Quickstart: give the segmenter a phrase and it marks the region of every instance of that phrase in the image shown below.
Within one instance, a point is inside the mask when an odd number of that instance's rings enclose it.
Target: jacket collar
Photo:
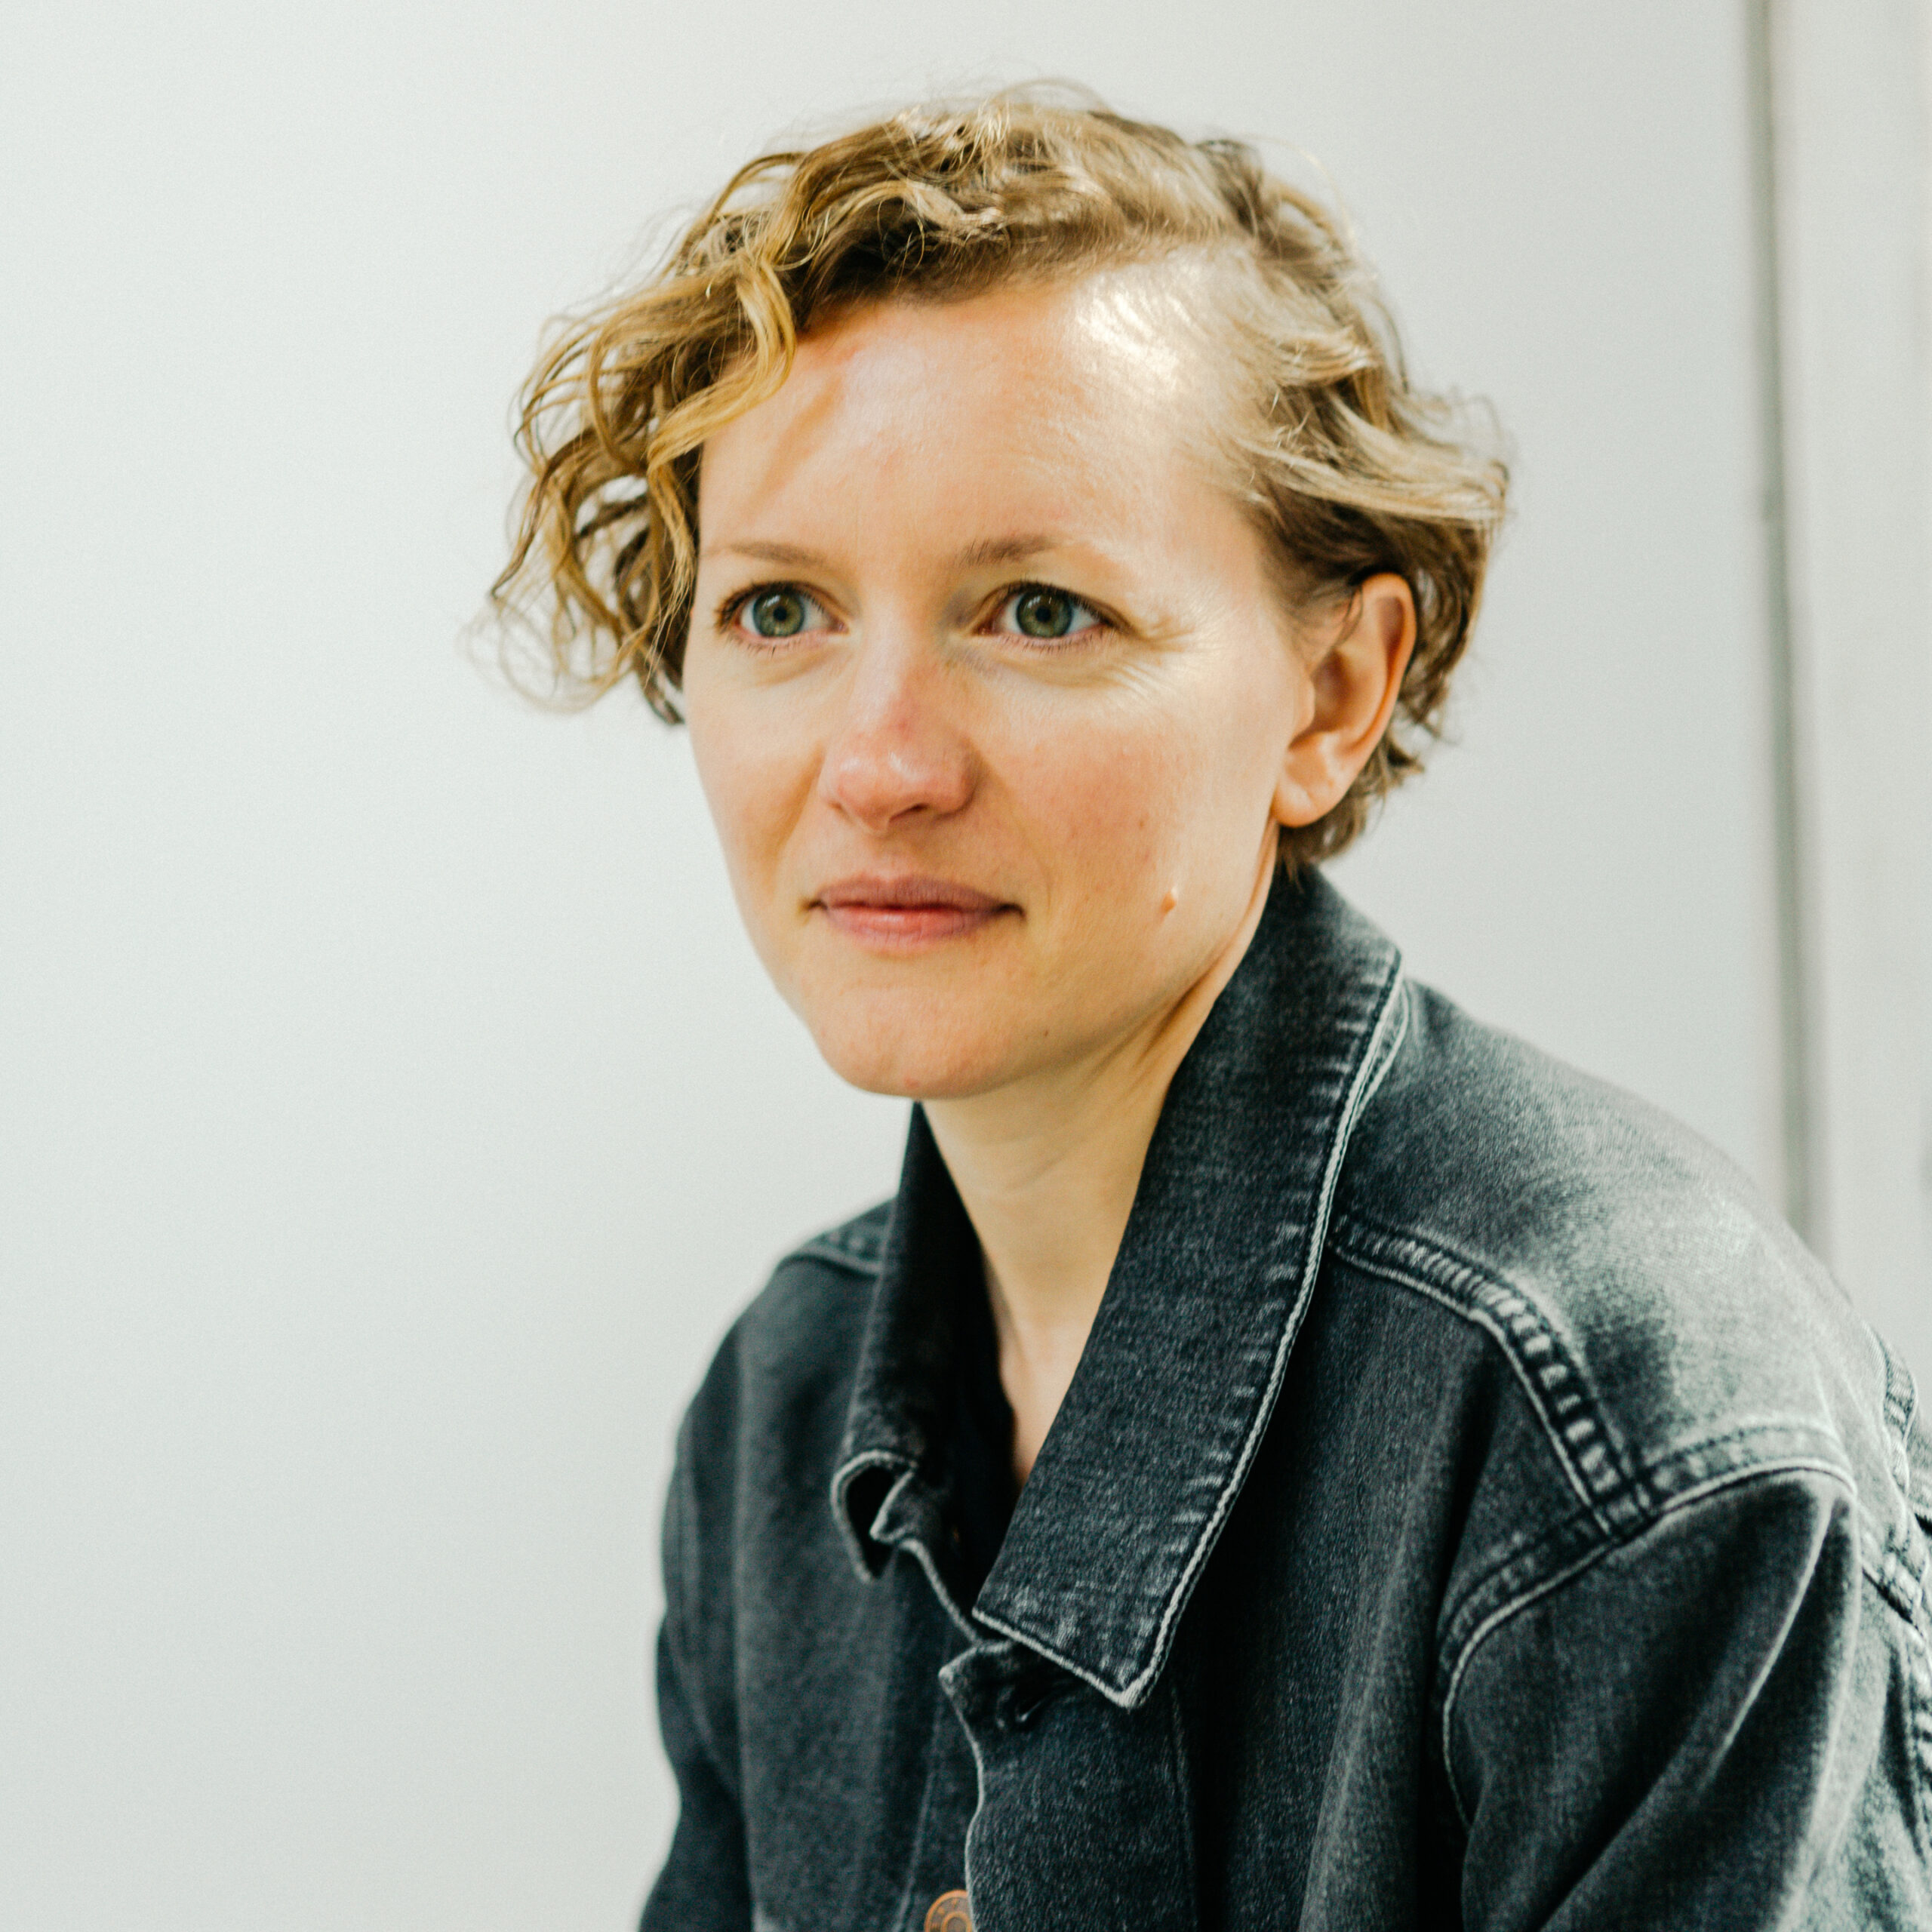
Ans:
[[[1273,1407],[1318,1271],[1330,1204],[1349,1132],[1398,1044],[1404,1012],[1397,949],[1312,873],[1275,886],[1254,940],[1171,1082],[1107,1290],[1072,1382],[1017,1504],[998,1558],[971,1611],[974,1622],[1054,1660],[1124,1707],[1143,1702],[1163,1667],[1183,1611],[1238,1494]],[[927,1564],[936,1508],[926,1483],[943,1445],[957,1293],[979,1260],[977,1241],[921,1113],[915,1109],[832,1487],[835,1514],[861,1570],[876,1574],[891,1547],[910,1545]]]

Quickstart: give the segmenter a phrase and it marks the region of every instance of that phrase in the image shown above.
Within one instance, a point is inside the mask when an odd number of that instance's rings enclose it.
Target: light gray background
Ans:
[[[632,1914],[669,1827],[648,1691],[658,1502],[674,1420],[716,1337],[780,1250],[890,1187],[901,1109],[841,1090],[765,985],[737,927],[684,746],[626,698],[562,719],[512,700],[458,646],[502,550],[509,401],[546,315],[635,263],[657,210],[692,200],[778,130],[934,88],[1059,72],[1161,118],[1293,143],[1333,171],[1386,278],[1423,374],[1492,399],[1517,445],[1517,508],[1458,709],[1459,740],[1339,875],[1429,977],[1479,1013],[1657,1100],[1780,1186],[1757,405],[1743,14],[1730,4],[1139,3],[785,5],[81,4],[10,8],[0,68],[5,426],[0,534],[0,1918],[21,1928],[604,1927]],[[1909,1327],[1923,1305],[1890,1278],[1866,1297]]]

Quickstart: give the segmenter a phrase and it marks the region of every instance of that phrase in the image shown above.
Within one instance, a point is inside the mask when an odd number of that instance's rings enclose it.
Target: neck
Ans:
[[[1138,1187],[1142,1168],[1173,1076],[1246,950],[1260,922],[1275,862],[1271,841],[1243,920],[1204,972],[1171,1004],[1090,1059],[983,1094],[925,1104],[929,1124],[981,1244],[1004,1391],[1014,1411],[1013,1472],[1023,1484],[1069,1384],[1101,1303]]]

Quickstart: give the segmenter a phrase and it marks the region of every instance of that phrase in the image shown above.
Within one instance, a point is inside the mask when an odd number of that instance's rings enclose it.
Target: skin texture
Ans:
[[[702,458],[698,587],[683,683],[694,750],[743,918],[763,962],[836,1072],[863,1088],[920,1099],[981,1241],[1023,1482],[1069,1381],[1101,1298],[1168,1081],[1258,924],[1275,860],[1277,828],[1318,819],[1343,794],[1386,727],[1415,635],[1411,595],[1398,577],[1373,577],[1345,611],[1286,612],[1260,537],[1214,473],[1197,433],[1218,399],[1195,331],[1170,317],[1174,286],[1155,266],[936,304],[898,301],[863,307],[806,337],[780,389],[712,438]]]

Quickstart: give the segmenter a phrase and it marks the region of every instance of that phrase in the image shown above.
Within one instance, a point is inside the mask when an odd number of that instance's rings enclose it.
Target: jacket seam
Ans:
[[[1386,1229],[1353,1211],[1339,1224],[1334,1244],[1337,1257],[1374,1277],[1421,1295],[1483,1331],[1500,1349],[1527,1395],[1547,1445],[1600,1534],[1617,1542],[1639,1534],[1682,1495],[1702,1494],[1712,1478],[1739,1469],[1814,1463],[1845,1483],[1852,1497],[1864,1567],[1894,1606],[1905,1610],[1896,1527],[1875,1521],[1832,1432],[1808,1422],[1754,1423],[1699,1438],[1657,1455],[1635,1454],[1608,1420],[1589,1379],[1544,1313],[1522,1290],[1491,1271],[1418,1237]],[[1736,1452],[1752,1441],[1781,1445],[1749,1460]],[[1430,1262],[1448,1279],[1438,1283],[1420,1271]]]
[[[1456,1651],[1454,1663],[1447,1673],[1438,1740],[1445,1776],[1459,1820],[1466,1834],[1472,1823],[1456,1773],[1451,1742],[1455,1709],[1466,1673],[1480,1648],[1497,1632],[1527,1609],[1564,1587],[1611,1555],[1635,1543],[1673,1515],[1702,1506],[1749,1483],[1795,1473],[1821,1474],[1837,1485],[1856,1508],[1855,1487],[1843,1469],[1817,1459],[1794,1458],[1744,1465],[1670,1498],[1641,1527],[1594,1543],[1559,1567],[1511,1595],[1483,1617]],[[1877,1587],[1869,1564],[1861,1561],[1861,1573]],[[1921,1728],[1921,1746],[1932,1744]]]
[[[814,1235],[786,1254],[779,1265],[782,1267],[794,1261],[810,1260],[824,1262],[860,1275],[876,1277],[881,1269],[884,1243],[882,1228],[875,1232],[866,1225],[879,1211],[875,1208],[848,1222]]]
[[[1247,1432],[1177,1582],[1170,1592],[1143,1669],[1122,1687],[1100,1685],[1103,1694],[1122,1709],[1137,1706],[1164,1664],[1180,1616],[1241,1490],[1273,1414],[1295,1340],[1298,1337],[1328,1247],[1334,1198],[1346,1151],[1359,1117],[1384,1080],[1407,1032],[1409,1010],[1398,956],[1390,961],[1377,990],[1366,1047],[1332,1128],[1294,1300],[1289,1307],[1263,1395]]]
[[[1331,1244],[1336,1257],[1378,1278],[1423,1295],[1490,1335],[1522,1386],[1552,1454],[1582,1505],[1604,1536],[1616,1533],[1610,1504],[1632,1486],[1631,1474],[1586,1378],[1540,1309],[1516,1286],[1475,1264],[1409,1235],[1380,1226],[1357,1210],[1338,1216]],[[1428,1263],[1447,1278],[1438,1282],[1421,1270]]]
[[[1887,1576],[1878,1585],[1904,1616],[1907,1684],[1912,1746],[1917,1761],[1916,1798],[1921,1849],[1932,1854],[1932,1524],[1920,1515],[1914,1484],[1912,1447],[1918,1398],[1916,1382],[1909,1367],[1875,1334],[1886,1369],[1885,1414],[1891,1430],[1897,1480],[1903,1496],[1903,1520],[1893,1527],[1884,1549]]]
[[[1872,1332],[1886,1377],[1883,1406],[1892,1481],[1898,1492],[1898,1507],[1879,1539],[1884,1574],[1877,1580],[1884,1592],[1909,1622],[1927,1604],[1928,1592],[1927,1540],[1927,1525],[1920,1517],[1914,1486],[1911,1447],[1918,1403],[1918,1386],[1909,1367],[1875,1331]]]
[[[1747,1481],[1807,1470],[1833,1482],[1848,1499],[1863,1575],[1881,1601],[1902,1620],[1921,1820],[1930,1842],[1932,1832],[1932,1567],[1924,1537],[1876,1519],[1830,1432],[1807,1423],[1751,1424],[1700,1438],[1660,1456],[1633,1456],[1611,1429],[1587,1378],[1542,1311],[1513,1284],[1420,1238],[1382,1226],[1354,1210],[1337,1215],[1331,1246],[1337,1260],[1429,1300],[1484,1332],[1503,1354],[1525,1393],[1546,1445],[1579,1500],[1580,1509],[1540,1535],[1510,1544],[1444,1618],[1443,1709],[1439,1742],[1454,1804],[1466,1831],[1469,1823],[1450,1756],[1454,1703],[1469,1663],[1486,1638],[1518,1612],[1675,1513]],[[1884,1406],[1897,1460],[1909,1461],[1909,1433],[1916,1389],[1887,1351]],[[1422,1269],[1430,1265],[1446,1279],[1434,1281]],[[1912,1507],[1908,1485],[1903,1499],[1908,1520]],[[1481,1608],[1500,1589],[1502,1601]]]
[[[1932,1639],[1923,1611],[1932,1581],[1932,1558],[1929,1558],[1917,1577],[1922,1614],[1907,1620],[1906,1634],[1906,1668],[1909,1689],[1913,1743],[1917,1759],[1917,1796],[1922,1847],[1932,1852]]]

